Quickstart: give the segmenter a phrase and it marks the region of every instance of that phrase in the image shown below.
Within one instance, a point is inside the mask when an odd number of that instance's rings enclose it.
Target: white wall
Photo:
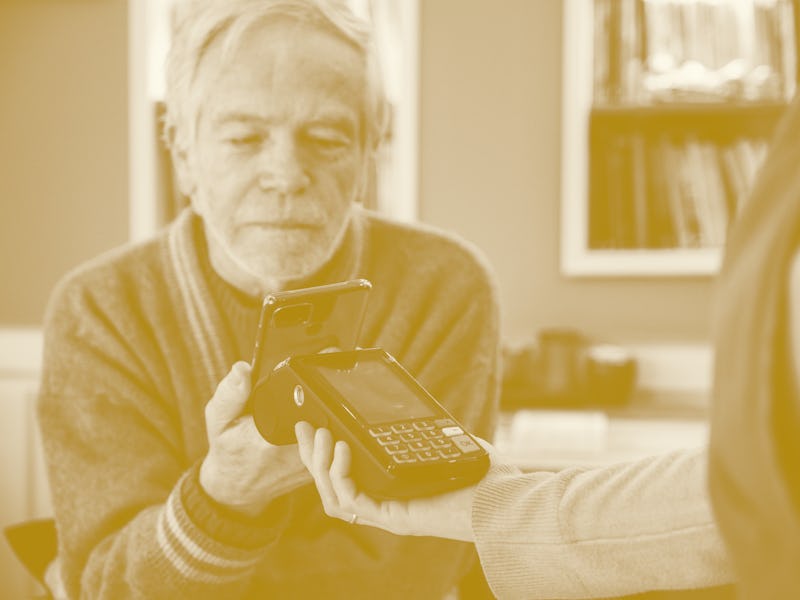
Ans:
[[[481,247],[496,270],[500,288],[504,335],[513,340],[532,336],[543,326],[574,326],[597,339],[615,342],[658,343],[708,343],[713,285],[709,278],[566,279],[559,271],[559,238],[562,84],[562,2],[554,0],[422,0],[421,5],[421,190],[421,219],[458,232]]]
[[[0,5],[0,219],[0,266],[4,293],[0,294],[0,326],[39,325],[51,287],[65,271],[90,257],[127,239],[127,69],[126,0],[85,1],[1,0]]]

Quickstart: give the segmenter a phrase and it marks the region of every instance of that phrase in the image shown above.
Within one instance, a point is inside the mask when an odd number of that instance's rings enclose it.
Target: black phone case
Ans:
[[[356,348],[371,286],[366,278],[337,283],[270,294],[264,298],[252,361],[253,385],[266,377],[279,362],[293,355],[317,353],[328,348],[351,350]]]

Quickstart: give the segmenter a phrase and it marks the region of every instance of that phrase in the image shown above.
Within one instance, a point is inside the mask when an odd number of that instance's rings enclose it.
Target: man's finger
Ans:
[[[220,381],[215,392],[205,409],[206,425],[209,437],[212,439],[216,437],[233,421],[240,416],[247,402],[250,391],[250,365],[243,361],[236,362],[227,375]]]

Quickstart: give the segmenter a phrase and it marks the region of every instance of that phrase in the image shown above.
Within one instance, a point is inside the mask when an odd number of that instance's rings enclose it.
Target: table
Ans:
[[[551,407],[521,408],[501,412],[494,443],[499,453],[512,463],[525,470],[556,470],[572,466],[598,466],[624,461],[628,461],[681,448],[702,446],[708,442],[708,394],[656,392],[638,392],[629,406],[613,408],[589,407],[578,409],[560,409]]]

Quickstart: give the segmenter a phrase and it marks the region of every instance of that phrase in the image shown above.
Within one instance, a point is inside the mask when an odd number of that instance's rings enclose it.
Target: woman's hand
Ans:
[[[474,486],[436,496],[407,500],[390,500],[378,501],[358,491],[355,483],[349,476],[351,461],[350,447],[343,441],[334,442],[330,432],[323,428],[316,430],[307,422],[298,422],[295,428],[300,458],[314,479],[326,513],[347,522],[373,526],[398,535],[429,536],[472,542],[471,514]]]

